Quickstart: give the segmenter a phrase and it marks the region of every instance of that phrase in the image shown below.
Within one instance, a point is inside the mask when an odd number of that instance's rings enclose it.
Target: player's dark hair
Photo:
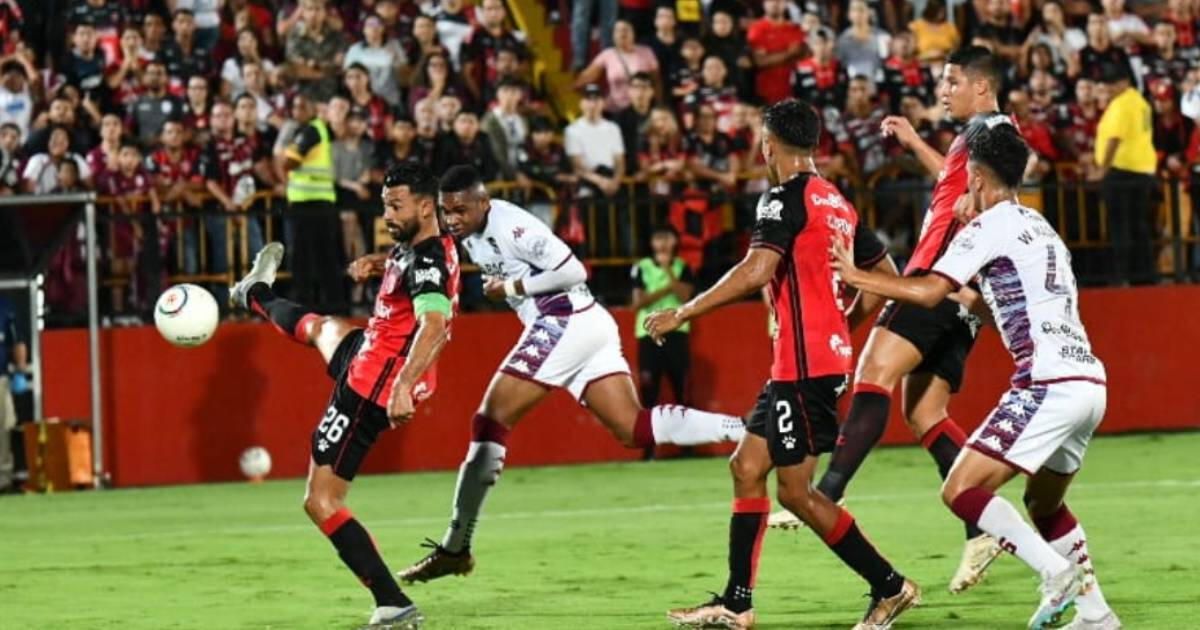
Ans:
[[[1021,183],[1030,153],[1030,149],[1014,125],[997,120],[997,123],[970,138],[967,145],[969,161],[985,166],[1008,188],[1017,188]]]
[[[442,176],[439,183],[439,188],[442,193],[456,193],[474,189],[483,184],[482,176],[475,168],[469,165],[457,165],[448,169]]]
[[[789,99],[775,103],[763,111],[764,125],[773,135],[784,143],[797,149],[810,150],[817,146],[821,129],[821,120],[814,107],[806,101],[794,99]]]
[[[383,183],[385,187],[406,186],[410,194],[416,197],[436,198],[437,192],[437,181],[429,168],[422,164],[411,162],[399,162],[390,165],[385,175]]]
[[[985,47],[972,45],[961,48],[949,56],[946,63],[960,66],[966,74],[980,75],[988,81],[992,87],[993,91],[999,92],[1003,82],[1004,71],[997,57]]]

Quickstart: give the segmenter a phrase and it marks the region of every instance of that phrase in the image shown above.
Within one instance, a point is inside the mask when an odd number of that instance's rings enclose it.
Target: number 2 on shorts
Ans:
[[[778,400],[775,404],[775,408],[777,412],[778,431],[782,434],[791,432],[795,424],[791,421],[792,413],[791,404],[785,400]]]

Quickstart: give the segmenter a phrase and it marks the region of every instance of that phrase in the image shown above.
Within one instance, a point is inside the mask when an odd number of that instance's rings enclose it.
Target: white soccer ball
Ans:
[[[192,284],[179,284],[169,288],[161,294],[156,304],[154,314],[155,324],[159,332],[169,343],[181,347],[192,347],[201,345],[212,337],[218,324],[219,312],[216,300],[205,288]]]
[[[272,463],[270,455],[265,448],[258,446],[254,446],[244,450],[239,459],[239,466],[242,472],[247,478],[254,479],[261,479],[270,473]]]

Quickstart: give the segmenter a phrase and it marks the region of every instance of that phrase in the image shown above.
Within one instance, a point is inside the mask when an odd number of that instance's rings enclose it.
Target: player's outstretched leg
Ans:
[[[698,628],[715,626],[743,630],[753,627],[755,620],[752,597],[767,515],[770,509],[766,480],[771,468],[765,438],[748,433],[742,440],[729,462],[734,484],[734,495],[730,525],[728,562],[729,572],[724,592],[697,606],[673,609],[667,612],[668,619],[677,626]]]
[[[472,420],[472,438],[457,478],[451,522],[440,543],[428,541],[423,545],[433,550],[424,557],[398,574],[404,583],[423,582],[449,575],[467,575],[473,570],[475,562],[471,549],[472,538],[487,494],[498,481],[504,466],[508,433],[520,418],[549,392],[545,386],[498,372],[491,383],[478,412]]]
[[[811,480],[818,458],[810,455],[800,464],[777,468],[777,492],[780,503],[800,517],[844,563],[870,584],[871,601],[861,621],[855,626],[855,630],[883,630],[890,628],[899,615],[920,603],[921,595],[919,585],[899,573],[875,548],[866,538],[849,512],[812,487]]]
[[[1006,464],[972,450],[967,450],[962,454],[943,487],[942,497],[946,505],[963,520],[975,524],[1001,542],[1001,547],[1019,558],[1036,571],[1041,579],[1041,602],[1028,623],[1031,630],[1042,630],[1073,606],[1086,585],[1084,570],[1063,557],[1026,522],[1010,502],[993,493],[1017,473]]]
[[[1076,601],[1077,615],[1068,628],[1074,630],[1117,630],[1122,627],[1120,621],[1103,596],[1087,547],[1086,536],[1082,527],[1063,501],[1064,494],[1074,474],[1062,474],[1044,467],[1028,480],[1024,500],[1028,514],[1041,535],[1055,551],[1084,571],[1086,582],[1085,589]]]
[[[386,628],[390,630],[414,630],[420,627],[424,617],[413,603],[401,590],[380,555],[369,533],[344,505],[344,500],[349,488],[349,482],[336,475],[331,466],[311,463],[304,504],[305,511],[311,519],[329,539],[348,568],[372,592],[376,608],[366,628]]]
[[[321,317],[304,306],[277,296],[271,288],[284,255],[284,246],[276,241],[264,246],[256,255],[251,270],[230,289],[230,302],[233,307],[253,311],[268,320],[282,334],[302,344],[311,345],[311,323]]]
[[[641,406],[631,376],[626,373],[616,373],[592,381],[581,393],[581,400],[624,446],[644,448],[660,444],[687,446],[724,442],[738,442],[745,434],[745,423],[740,417],[698,410],[680,405],[659,405],[647,410]]]

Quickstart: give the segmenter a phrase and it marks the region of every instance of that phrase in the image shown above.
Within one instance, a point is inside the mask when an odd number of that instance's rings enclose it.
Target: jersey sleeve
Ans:
[[[642,272],[640,263],[636,263],[631,266],[631,270],[630,274],[632,283],[634,289],[638,289],[645,290],[646,288]]]
[[[872,267],[882,260],[888,253],[886,248],[874,231],[860,223],[855,230],[853,245],[853,251],[855,266],[861,268],[868,268]]]
[[[513,250],[519,259],[540,270],[556,270],[569,261],[574,255],[571,249],[542,222],[532,215],[518,208],[516,211],[525,215],[513,224],[508,234],[511,239]]]
[[[311,125],[307,125],[298,132],[293,138],[293,142],[286,150],[287,156],[298,161],[303,161],[303,157],[315,146],[320,143],[320,134],[315,127]]]
[[[787,190],[783,185],[771,189],[761,195],[756,210],[756,221],[752,230],[751,247],[768,248],[784,256],[789,250],[795,237],[804,227],[806,220],[806,210],[802,198],[787,194]]]
[[[404,283],[413,302],[414,313],[418,318],[428,312],[440,312],[448,318],[451,314],[451,301],[449,293],[450,272],[446,264],[446,257],[443,244],[437,239],[432,239],[428,245],[420,248],[415,254],[413,261],[405,273]]]
[[[982,215],[975,219],[959,232],[951,242],[946,252],[933,266],[932,272],[949,280],[957,289],[966,284],[988,264],[1000,254],[1001,233],[1003,228],[999,220],[985,221]]]

